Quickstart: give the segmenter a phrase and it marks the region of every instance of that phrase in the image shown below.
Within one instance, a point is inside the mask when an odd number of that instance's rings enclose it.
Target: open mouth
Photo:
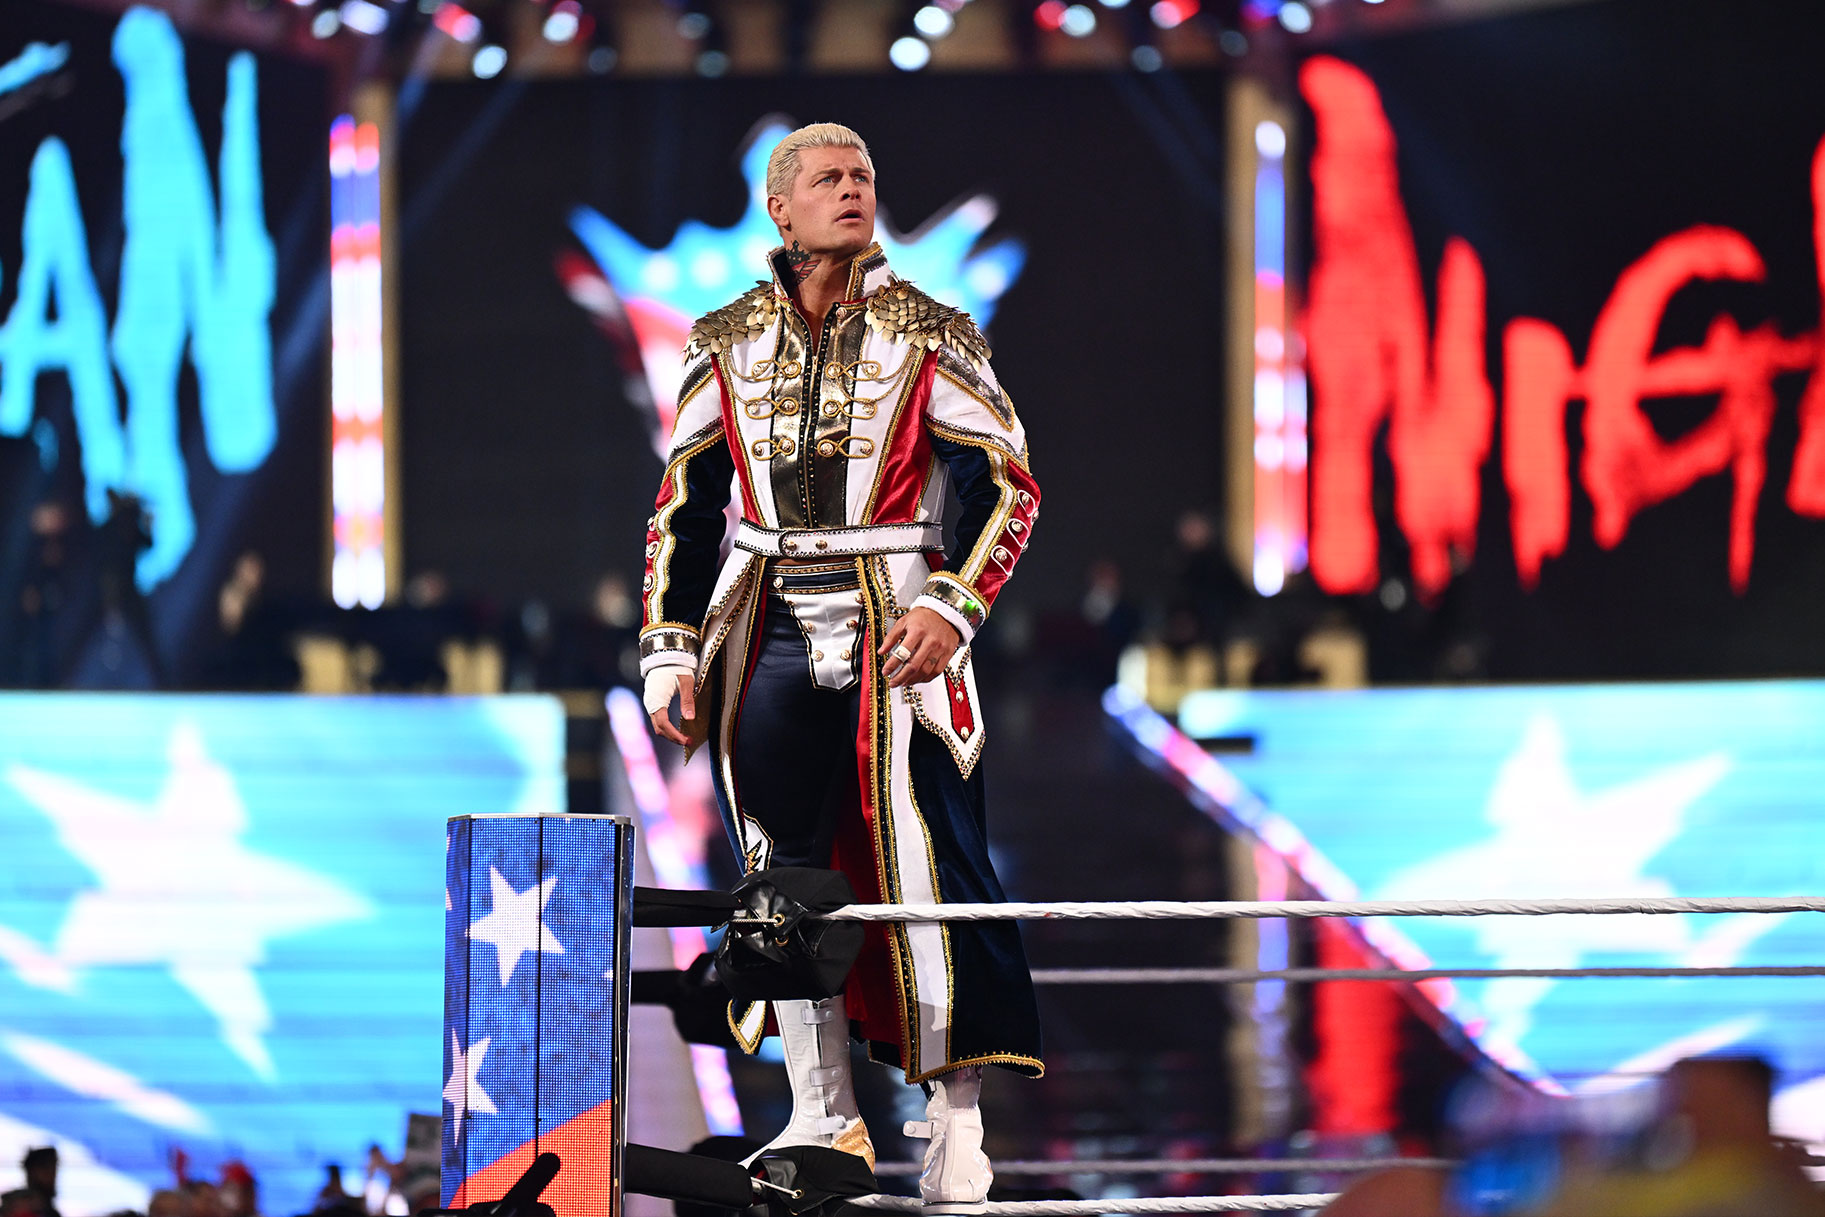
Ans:
[[[862,213],[857,209],[850,209],[841,213],[837,218],[838,223],[853,220],[861,220],[864,218]]]

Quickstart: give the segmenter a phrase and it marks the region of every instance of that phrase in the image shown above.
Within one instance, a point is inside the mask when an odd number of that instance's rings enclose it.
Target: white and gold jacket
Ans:
[[[1038,512],[1039,490],[1029,471],[1025,431],[988,364],[989,349],[971,319],[894,276],[877,244],[853,259],[847,293],[813,329],[787,293],[780,249],[769,255],[774,277],[695,323],[685,349],[686,368],[665,473],[648,529],[643,590],[642,671],[677,662],[708,667],[768,557],[865,558],[878,565],[895,603],[886,608],[894,616],[915,604],[930,607],[955,625],[966,644],[980,627],[1027,545]],[[962,506],[951,556],[944,555],[941,513],[953,482]],[[740,524],[727,562],[719,559],[730,495],[740,495]]]

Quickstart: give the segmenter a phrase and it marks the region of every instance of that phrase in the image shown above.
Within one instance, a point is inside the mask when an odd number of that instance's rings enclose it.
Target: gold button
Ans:
[[[967,725],[959,729],[959,733],[960,737],[966,739],[972,734],[971,730]]]
[[[654,583],[654,579],[652,575],[648,574],[643,579],[642,585],[644,590],[650,590]]]
[[[818,448],[819,454],[827,457],[833,455],[836,450],[835,444],[829,440],[825,440],[819,443]]]
[[[824,658],[824,653],[820,650],[814,650],[813,655],[813,659],[816,661],[822,661]]]
[[[833,402],[826,402],[821,409],[824,416],[834,418],[838,413],[839,408],[837,404]]]
[[[842,661],[847,661],[851,660],[852,654],[851,650],[846,649],[839,653]]]
[[[1008,526],[1011,531],[1018,533],[1023,529],[1024,525],[1018,520],[1011,520]]]
[[[855,603],[859,605],[865,602],[863,592],[858,590],[854,594],[853,598]]]
[[[798,410],[798,406],[796,402],[789,399],[780,403],[778,407],[778,412],[789,417],[797,414]]]
[[[1007,561],[1009,557],[1009,552],[1004,548],[1000,546],[996,546],[993,551],[993,556],[999,561]]]
[[[966,698],[963,690],[959,688],[954,694],[955,700],[962,701]]]
[[[832,377],[841,376],[843,372],[843,368],[840,364],[832,362],[828,364],[825,369],[825,374]]]
[[[776,588],[783,588],[784,584],[783,576],[775,576],[771,584]]]
[[[846,622],[846,628],[856,629],[859,623],[858,619],[851,619]]]
[[[799,547],[799,543],[795,540],[791,539],[787,539],[782,542],[782,548],[788,552],[796,552]]]
[[[826,550],[830,543],[824,539],[818,539],[815,543],[815,548],[818,550]]]

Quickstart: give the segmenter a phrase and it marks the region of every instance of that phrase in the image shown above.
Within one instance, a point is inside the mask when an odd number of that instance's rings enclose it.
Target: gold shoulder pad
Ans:
[[[771,326],[777,314],[777,303],[771,285],[763,281],[728,305],[707,314],[693,324],[683,351],[686,364],[707,352],[719,356],[739,342],[757,338]]]
[[[866,308],[867,323],[874,329],[886,335],[925,349],[934,350],[947,346],[979,367],[991,357],[990,349],[983,335],[966,313],[941,303],[907,282],[896,280],[882,286],[868,298]]]

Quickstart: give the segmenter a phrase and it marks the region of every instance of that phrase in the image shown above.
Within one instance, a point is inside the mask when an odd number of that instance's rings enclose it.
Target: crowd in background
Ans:
[[[439,1174],[388,1158],[378,1145],[369,1147],[365,1179],[356,1193],[347,1190],[340,1164],[325,1165],[325,1180],[305,1217],[402,1217],[439,1207]],[[173,1155],[171,1185],[151,1191],[144,1214],[127,1209],[111,1217],[260,1217],[262,1212],[257,1177],[248,1164],[234,1159],[223,1164],[216,1181],[194,1174],[186,1156],[178,1150]],[[59,1153],[53,1146],[29,1148],[21,1162],[23,1186],[0,1193],[0,1217],[63,1217],[57,1207]]]
[[[0,687],[144,688],[253,691],[529,691],[637,684],[638,604],[635,574],[605,572],[578,605],[534,599],[509,607],[485,589],[459,589],[434,568],[413,572],[394,601],[379,609],[340,609],[319,595],[296,595],[271,587],[263,555],[251,550],[236,556],[216,592],[212,624],[181,657],[165,654],[154,631],[150,606],[132,574],[148,539],[144,511],[131,496],[113,495],[109,517],[82,540],[90,559],[79,566],[95,587],[78,590],[70,557],[78,514],[48,500],[32,512],[28,559],[15,604],[6,607],[18,645],[0,666]],[[1365,655],[1358,681],[1471,680],[1483,675],[1482,654],[1457,584],[1437,604],[1421,604],[1402,578],[1389,578],[1374,595],[1349,601],[1323,596],[1305,573],[1296,573],[1273,596],[1260,595],[1232,561],[1215,518],[1200,510],[1182,512],[1173,535],[1137,552],[1087,557],[1076,604],[1039,605],[1016,589],[976,644],[979,657],[1021,661],[1014,666],[1047,683],[1103,688],[1116,680],[1122,656],[1137,646],[1151,649],[1155,663],[1186,665],[1190,685],[1307,685],[1324,679],[1306,645],[1316,633],[1343,631]],[[328,690],[303,649],[314,638],[358,657]],[[482,673],[452,671],[450,645],[485,648],[490,660]]]

